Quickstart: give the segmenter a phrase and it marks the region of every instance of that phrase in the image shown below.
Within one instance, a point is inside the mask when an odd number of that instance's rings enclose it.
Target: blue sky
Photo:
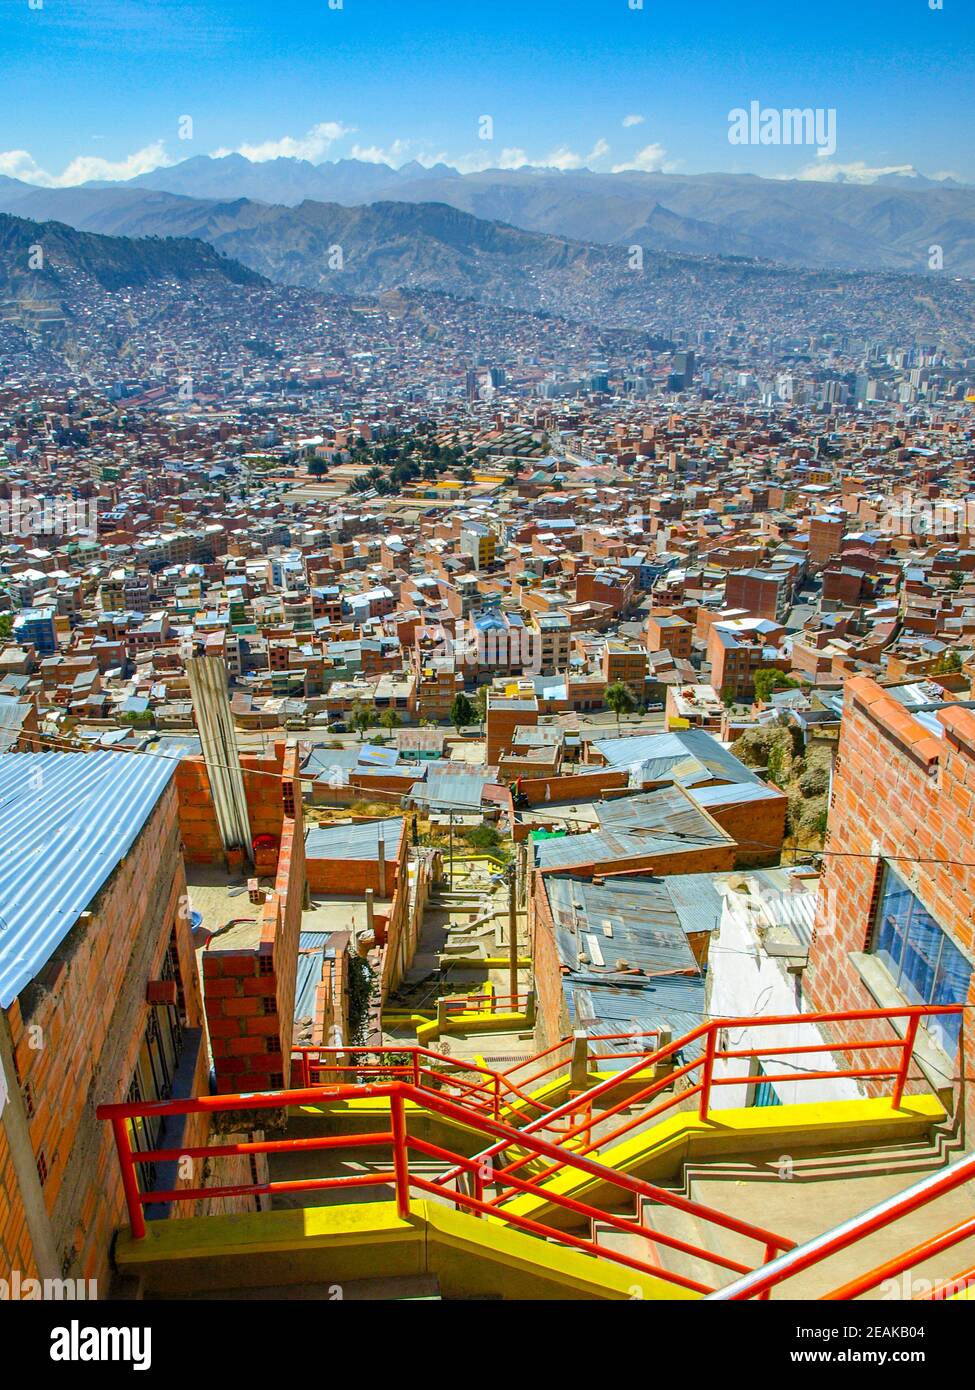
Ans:
[[[916,0],[642,0],[548,0],[342,0],[338,10],[326,0],[58,0],[0,1],[4,97],[0,119],[0,172],[46,184],[123,177],[194,155],[236,150],[261,159],[288,152],[318,160],[341,157],[446,159],[464,169],[530,163],[577,167],[747,172],[770,176],[871,177],[871,171],[911,166],[928,175],[950,174],[975,184],[975,0],[944,0],[940,11]],[[836,108],[837,151],[825,160],[805,148],[729,144],[728,113],[753,101],[768,107]],[[493,117],[494,140],[478,139],[478,119]],[[193,140],[179,140],[179,117],[193,117]]]

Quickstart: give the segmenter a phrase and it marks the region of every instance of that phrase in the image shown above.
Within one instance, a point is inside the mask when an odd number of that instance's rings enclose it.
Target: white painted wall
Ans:
[[[793,1015],[804,1011],[797,1006],[795,978],[787,973],[784,960],[770,957],[762,949],[747,906],[750,898],[730,890],[726,892],[719,929],[709,948],[709,1014],[713,1016]],[[831,1053],[794,1055],[788,1047],[826,1042],[819,1027],[809,1023],[728,1029],[727,1048],[777,1048],[775,1053],[761,1060],[766,1073],[777,1074],[799,1070],[839,1070],[842,1063]],[[798,1082],[773,1083],[783,1104],[855,1099],[861,1094],[855,1079],[840,1078]],[[723,1085],[712,1088],[712,1109],[746,1106],[748,1085]],[[740,1076],[749,1073],[748,1058],[716,1063],[715,1076]]]

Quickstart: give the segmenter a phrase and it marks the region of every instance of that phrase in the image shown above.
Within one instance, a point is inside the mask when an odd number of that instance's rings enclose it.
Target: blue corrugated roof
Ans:
[[[90,753],[7,754],[0,756],[0,839],[4,850],[0,865],[0,1006],[6,1009],[45,964],[133,844],[177,767],[176,760],[103,751]]]

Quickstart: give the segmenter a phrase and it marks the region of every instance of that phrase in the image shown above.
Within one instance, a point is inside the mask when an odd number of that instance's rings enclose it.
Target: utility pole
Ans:
[[[518,942],[517,919],[517,873],[514,865],[508,870],[509,894],[509,991],[512,1011],[516,1010],[518,993]]]
[[[449,813],[449,885],[452,892],[454,879],[453,864],[453,824],[454,818],[452,809]]]

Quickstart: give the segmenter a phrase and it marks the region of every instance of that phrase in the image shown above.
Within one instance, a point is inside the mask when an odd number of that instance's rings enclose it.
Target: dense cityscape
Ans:
[[[165,162],[135,177],[47,178],[22,150],[1,157],[0,273],[0,1026],[0,1301],[110,1303],[108,1322],[52,1310],[52,1360],[151,1362],[152,1308],[173,1301],[680,1301],[692,1332],[706,1301],[803,1302],[781,1327],[782,1348],[844,1333],[840,1360],[868,1360],[855,1315],[901,1326],[902,1358],[923,1361],[930,1303],[963,1304],[975,1291],[972,1151],[975,978],[975,298],[965,179],[889,172],[886,212],[852,177],[842,205],[873,221],[864,263],[819,249],[836,232],[839,202],[824,190],[802,260],[786,201],[761,226],[716,206],[720,197],[775,201],[774,179],[731,170],[707,184],[709,223],[690,213],[693,177],[637,166],[578,175],[574,225],[545,226],[501,169],[298,157],[283,149]],[[600,201],[620,224],[625,197],[652,200],[642,239],[593,231]],[[555,221],[555,169],[539,164],[538,195]],[[831,1330],[814,1308],[838,1299],[848,1320]],[[511,211],[489,220],[469,190]],[[903,247],[920,208],[915,264]]]

